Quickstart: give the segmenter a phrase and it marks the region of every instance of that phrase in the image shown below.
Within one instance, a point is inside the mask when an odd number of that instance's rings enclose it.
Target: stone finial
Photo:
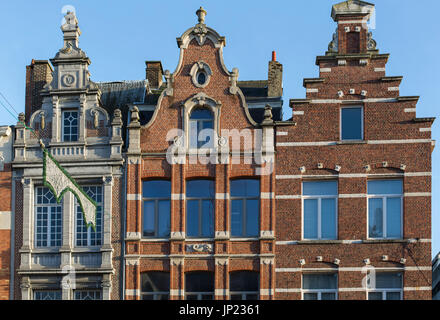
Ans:
[[[114,112],[114,118],[121,118],[122,114],[120,109],[115,109]]]
[[[22,111],[21,113],[19,113],[18,119],[19,123],[20,123],[24,124],[25,120],[25,115]]]
[[[265,107],[264,114],[264,119],[262,123],[263,124],[269,124],[273,123],[272,107],[271,106],[267,104]]]
[[[131,110],[131,119],[130,117],[131,122],[136,123],[138,123],[140,119],[139,114],[139,110],[135,105]]]
[[[206,23],[205,22],[205,18],[207,13],[203,8],[204,7],[200,7],[196,12],[196,14],[198,17],[198,22],[202,24]]]
[[[74,11],[68,11],[67,12],[64,18],[65,18],[65,22],[62,26],[62,30],[65,31],[76,29],[78,26],[78,21]]]

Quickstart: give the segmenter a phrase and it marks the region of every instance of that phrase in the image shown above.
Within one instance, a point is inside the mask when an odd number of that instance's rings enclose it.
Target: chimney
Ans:
[[[163,70],[162,66],[161,61],[146,61],[146,79],[148,80],[150,88],[158,88],[162,85],[163,81]]]
[[[52,75],[53,69],[47,60],[35,60],[33,59],[30,65],[26,66],[26,84],[25,107],[25,113],[26,123],[29,124],[30,117],[35,111],[41,108],[42,104],[42,98],[40,93],[44,86],[52,81]]]
[[[268,97],[281,97],[283,92],[282,83],[282,76],[283,68],[282,64],[276,61],[276,53],[274,50],[272,53],[272,59],[269,63],[268,74],[268,94],[267,92]]]

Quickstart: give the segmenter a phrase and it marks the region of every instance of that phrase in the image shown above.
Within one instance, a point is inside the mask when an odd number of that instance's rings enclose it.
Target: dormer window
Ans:
[[[78,139],[78,112],[76,111],[64,111],[62,114],[62,133],[63,141],[68,142],[73,141],[77,141]]]
[[[203,148],[213,148],[214,144],[214,117],[212,112],[208,109],[196,109],[191,112],[189,120],[189,136],[190,148],[198,149]]]

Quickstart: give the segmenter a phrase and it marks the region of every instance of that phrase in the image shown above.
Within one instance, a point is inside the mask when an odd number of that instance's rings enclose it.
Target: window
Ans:
[[[62,294],[61,290],[34,290],[33,292],[34,296],[34,300],[61,300],[62,298]]]
[[[78,112],[74,111],[65,111],[62,113],[63,117],[63,123],[62,121],[63,127],[62,125],[63,131],[62,135],[63,137],[63,141],[77,141],[78,139]]]
[[[231,180],[230,184],[231,202],[231,235],[235,237],[255,237],[259,235],[259,220],[260,184],[259,180],[245,179],[238,180]]]
[[[368,290],[368,300],[402,300],[402,273],[375,273],[375,284],[371,284],[373,288]],[[374,279],[373,276],[370,280]]]
[[[259,297],[259,273],[250,271],[238,271],[230,273],[230,300],[257,300]]]
[[[142,300],[169,300],[170,280],[170,274],[167,272],[147,272],[141,274],[141,292]]]
[[[62,205],[57,203],[53,194],[48,187],[36,187],[36,201],[35,212],[36,216],[35,223],[35,239],[36,247],[58,247],[62,245]]]
[[[363,140],[363,107],[350,107],[348,108],[341,108],[341,140]]]
[[[86,227],[84,220],[83,212],[75,196],[76,220],[76,246],[100,246],[102,243],[102,209],[103,201],[102,186],[83,186],[83,189],[90,198],[91,198],[98,204],[96,212],[96,222],[95,231],[93,231],[92,226]]]
[[[185,274],[185,300],[214,300],[214,272],[191,272]]]
[[[205,148],[213,148],[214,136],[214,128],[213,115],[211,111],[207,109],[196,109],[191,112],[189,123],[189,135],[190,148],[196,149]]]
[[[170,233],[170,209],[171,189],[171,185],[170,181],[160,180],[155,180],[151,181],[143,181],[143,237],[169,237]]]
[[[401,180],[372,180],[368,182],[368,238],[402,238],[402,214],[403,186]]]
[[[197,74],[197,81],[200,86],[202,86],[206,83],[207,77],[206,73],[202,71],[199,71]]]
[[[102,300],[101,290],[75,290],[74,293],[74,300]]]
[[[337,238],[337,201],[338,193],[336,181],[317,181],[315,182],[303,182],[303,238],[316,240],[321,239],[326,239],[328,240]]]
[[[358,32],[349,32],[345,35],[347,35],[347,53],[360,53],[360,33]]]
[[[304,274],[302,288],[303,300],[337,300],[337,274]]]
[[[187,215],[186,226],[187,224],[186,232],[188,237],[213,237],[214,233],[214,212],[215,194],[214,181],[206,180],[192,180],[186,182],[186,194],[187,202],[186,200],[187,208],[186,206]]]

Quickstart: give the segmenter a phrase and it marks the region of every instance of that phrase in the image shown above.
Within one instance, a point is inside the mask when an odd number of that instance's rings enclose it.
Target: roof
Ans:
[[[101,92],[101,102],[103,106],[111,110],[123,107],[124,105],[136,103],[144,103],[145,96],[148,91],[148,80],[135,80],[133,81],[100,82],[96,83]]]

